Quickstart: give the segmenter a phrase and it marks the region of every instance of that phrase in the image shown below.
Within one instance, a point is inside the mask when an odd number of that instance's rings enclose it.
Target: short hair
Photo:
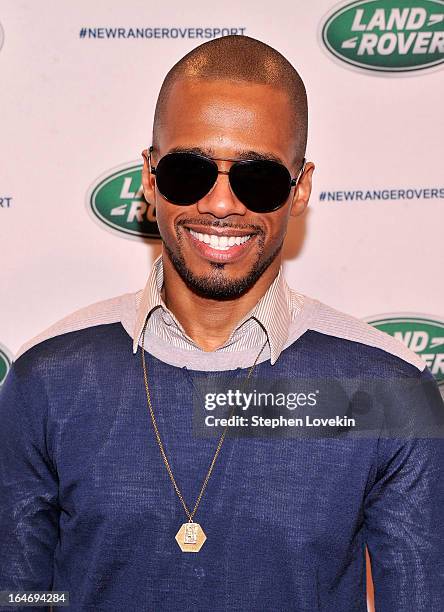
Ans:
[[[164,118],[164,112],[169,93],[176,80],[187,78],[229,80],[271,85],[287,93],[291,103],[292,113],[291,123],[288,129],[293,131],[295,136],[295,158],[301,161],[305,154],[307,139],[308,112],[305,86],[298,72],[284,56],[272,47],[256,39],[242,35],[229,35],[206,42],[193,49],[176,63],[168,72],[162,84],[156,104],[153,127],[153,145],[156,146],[158,139],[157,135]]]

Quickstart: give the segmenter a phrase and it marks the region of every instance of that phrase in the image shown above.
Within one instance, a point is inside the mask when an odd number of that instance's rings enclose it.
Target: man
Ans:
[[[148,201],[154,202],[163,245],[144,290],[103,301],[71,314],[19,349],[0,397],[1,435],[0,589],[69,591],[70,610],[119,611],[366,611],[365,545],[371,556],[377,612],[440,612],[444,609],[443,442],[439,438],[351,437],[271,438],[256,436],[199,437],[193,434],[193,405],[197,390],[195,381],[220,375],[240,383],[251,375],[266,380],[310,378],[340,381],[394,378],[435,385],[423,361],[400,343],[364,323],[288,287],[281,272],[281,252],[290,216],[299,217],[308,205],[314,164],[304,160],[307,135],[307,104],[303,81],[284,56],[261,42],[244,36],[228,36],[196,47],[170,70],[162,86],[155,112],[152,146],[144,151],[143,188]],[[393,397],[397,411],[408,411],[403,397]]]

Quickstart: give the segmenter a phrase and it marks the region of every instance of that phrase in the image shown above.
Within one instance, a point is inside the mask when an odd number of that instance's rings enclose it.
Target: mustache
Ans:
[[[189,224],[202,226],[208,228],[228,228],[240,230],[251,230],[255,233],[260,234],[265,234],[265,230],[261,225],[249,223],[243,224],[232,223],[228,221],[222,220],[216,219],[218,220],[211,219],[193,218],[183,218],[177,221],[176,224],[178,226],[184,226]]]

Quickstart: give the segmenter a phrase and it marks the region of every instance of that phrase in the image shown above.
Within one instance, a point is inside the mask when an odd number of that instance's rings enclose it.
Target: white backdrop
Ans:
[[[160,243],[112,230],[92,215],[89,197],[99,178],[111,175],[114,168],[141,162],[140,153],[149,143],[155,102],[164,74],[181,56],[206,39],[196,37],[199,29],[233,29],[264,41],[281,51],[296,67],[305,81],[309,98],[309,140],[307,158],[316,164],[313,195],[305,218],[291,221],[285,253],[285,272],[292,287],[353,315],[366,319],[403,319],[391,331],[408,343],[415,331],[425,340],[415,347],[426,356],[440,382],[444,377],[444,312],[442,287],[444,196],[442,149],[442,120],[443,72],[437,64],[444,56],[443,34],[435,34],[434,67],[404,72],[371,70],[346,63],[329,51],[322,37],[323,25],[334,10],[354,3],[355,30],[343,34],[346,50],[367,33],[378,36],[390,30],[381,52],[367,53],[367,61],[396,62],[389,45],[412,33],[420,38],[415,54],[400,54],[398,63],[427,61],[428,31],[442,32],[444,5],[438,0],[387,0],[334,4],[330,0],[257,2],[252,0],[149,2],[145,0],[60,2],[55,0],[2,0],[0,7],[0,82],[1,102],[0,125],[0,237],[2,249],[0,319],[0,351],[11,358],[23,343],[63,316],[89,303],[142,288]],[[387,23],[392,7],[398,7],[400,18],[417,6],[417,24],[426,10],[425,24],[419,28]],[[346,200],[343,192],[361,192],[389,190],[387,199]],[[369,22],[377,9],[377,16],[369,30]],[[126,203],[117,196],[115,206]]]

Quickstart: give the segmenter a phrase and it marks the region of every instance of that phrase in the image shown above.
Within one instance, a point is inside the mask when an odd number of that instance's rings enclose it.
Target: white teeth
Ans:
[[[189,230],[193,237],[194,237],[200,241],[210,245],[213,248],[217,250],[228,250],[232,246],[241,244],[245,242],[250,239],[251,235],[243,236],[217,236],[213,234],[205,234],[197,232],[193,230],[189,229]]]

